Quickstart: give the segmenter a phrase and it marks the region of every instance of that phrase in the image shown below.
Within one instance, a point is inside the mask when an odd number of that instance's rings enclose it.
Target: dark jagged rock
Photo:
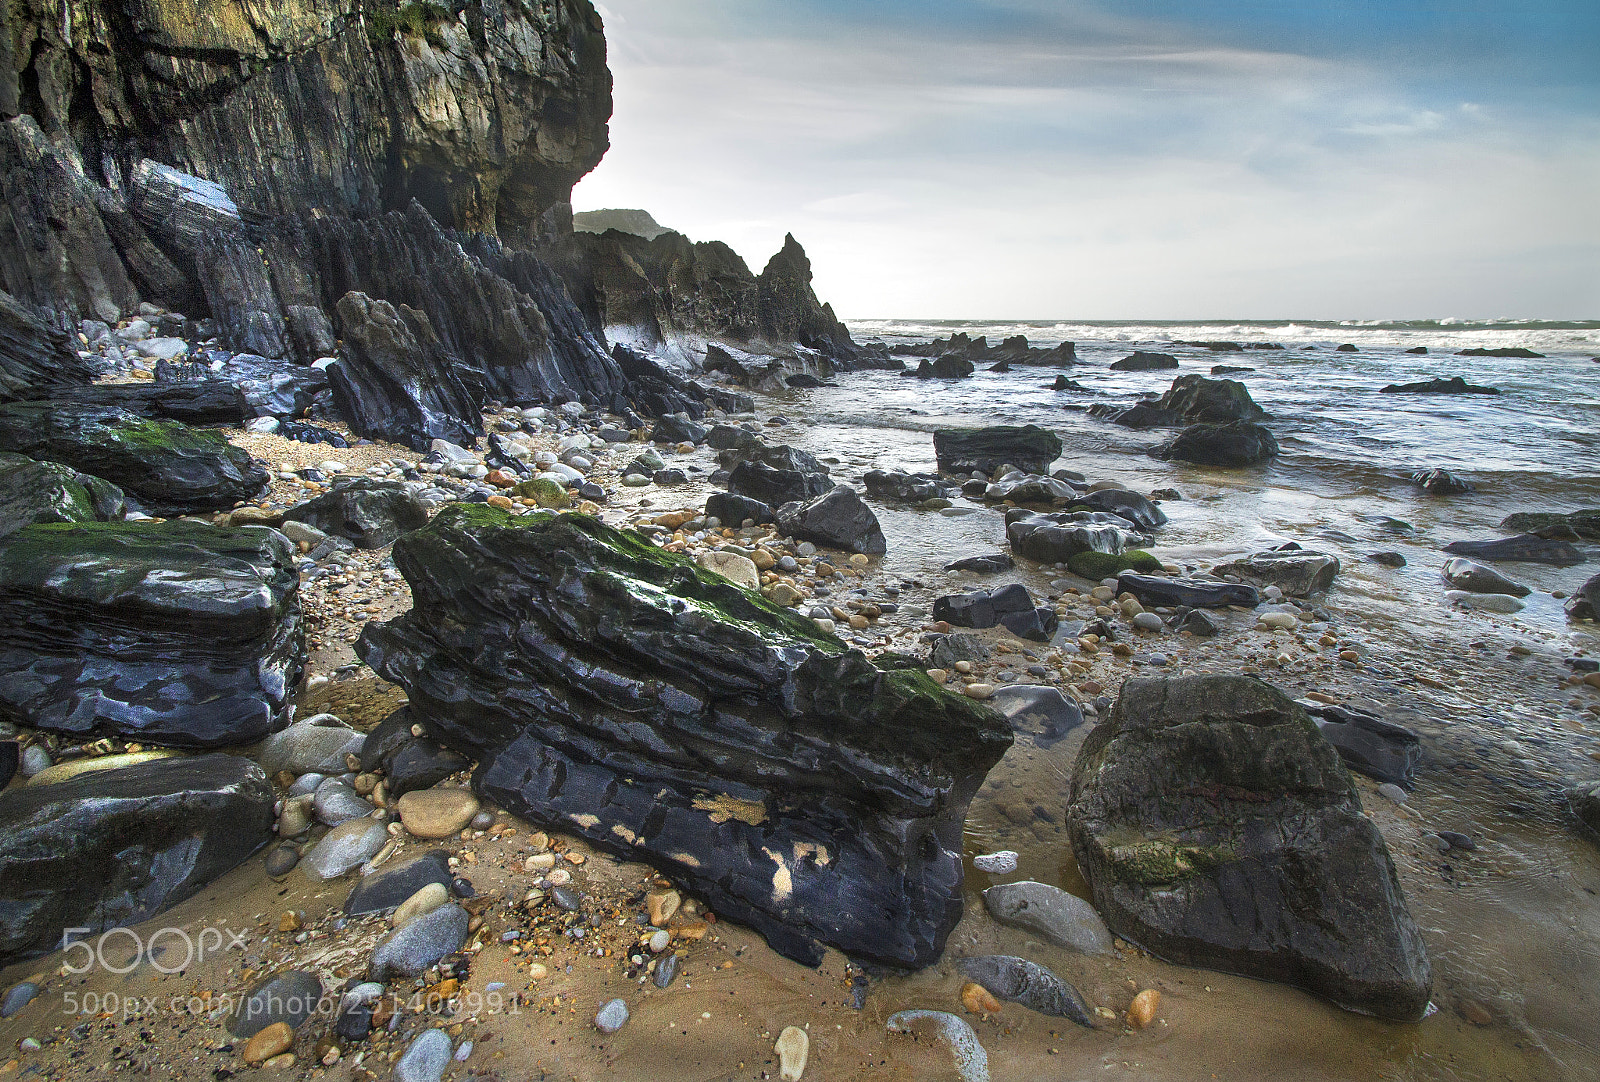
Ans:
[[[1472,483],[1445,470],[1436,468],[1414,472],[1411,476],[1411,482],[1431,495],[1446,495],[1463,494],[1473,492],[1475,487]]]
[[[707,429],[689,419],[686,414],[667,414],[658,419],[652,429],[650,437],[653,442],[677,444],[685,442],[693,444],[698,444],[706,439]]]
[[[1143,531],[1152,531],[1166,524],[1169,519],[1161,509],[1144,496],[1126,489],[1103,489],[1076,496],[1073,505],[1082,505],[1094,511],[1110,513],[1127,520]]]
[[[1437,378],[1427,381],[1402,384],[1392,384],[1381,388],[1381,393],[1473,394],[1496,395],[1501,393],[1498,389],[1468,384],[1462,376],[1446,378]]]
[[[999,426],[977,429],[939,429],[934,432],[934,443],[939,470],[951,473],[981,472],[990,475],[1003,464],[1011,464],[1028,473],[1043,474],[1062,451],[1062,442],[1056,434],[1034,425],[1021,426]]]
[[[913,502],[920,502],[943,497],[947,490],[946,485],[937,476],[878,470],[874,469],[865,473],[862,480],[869,494],[880,499],[890,499]]]
[[[829,493],[834,487],[834,483],[826,474],[774,468],[761,461],[744,461],[733,467],[727,487],[731,493],[756,500],[775,508],[791,502],[811,500]]]
[[[985,336],[973,338],[962,332],[956,332],[946,339],[937,338],[927,343],[897,346],[895,352],[930,358],[954,357],[974,365],[982,362],[1039,367],[1065,367],[1076,363],[1075,343],[1063,342],[1054,347],[1032,347],[1025,335],[1017,335],[1004,339],[998,346],[990,347]]]
[[[0,291],[0,403],[16,400],[44,398],[88,382],[93,374],[91,366],[80,358],[65,334],[48,324],[26,305],[4,291]]]
[[[1565,514],[1549,513],[1515,513],[1502,520],[1500,528],[1523,533],[1531,533],[1564,540],[1600,541],[1600,509],[1585,509]]]
[[[1179,368],[1179,362],[1174,356],[1164,353],[1137,351],[1136,352],[1111,364],[1110,369],[1120,371],[1141,371]]]
[[[338,483],[330,490],[289,510],[284,518],[306,523],[330,535],[346,538],[360,548],[373,549],[390,545],[402,533],[423,527],[428,519],[427,511],[420,500],[409,492],[403,483],[358,479]]]
[[[1175,340],[1174,344],[1202,348],[1206,349],[1212,352],[1243,352],[1245,347],[1241,343],[1230,341],[1208,341],[1186,340]]]
[[[1405,350],[1404,353],[1410,355],[1428,355],[1429,351],[1428,347],[1422,346],[1417,346]]]
[[[121,490],[106,481],[80,473],[67,466],[51,462],[37,462],[23,456],[0,452],[0,540],[33,523],[110,521],[123,518],[125,507]]]
[[[1407,566],[1407,561],[1403,554],[1392,551],[1380,551],[1367,554],[1367,559],[1387,567],[1398,568]]]
[[[1119,516],[1096,512],[1024,514],[1006,522],[1006,536],[1014,554],[1045,563],[1066,563],[1079,553],[1092,551],[1116,555],[1122,553],[1130,536],[1131,523]]]
[[[1323,736],[1332,744],[1348,767],[1377,780],[1410,788],[1422,757],[1421,739],[1414,731],[1365,711],[1342,705],[1323,704],[1308,699],[1296,701],[1312,716]]]
[[[1069,390],[1080,392],[1087,392],[1089,389],[1075,381],[1070,379],[1063,375],[1058,375],[1051,386],[1054,391]]]
[[[721,451],[718,456],[719,464],[722,468],[732,470],[743,462],[757,462],[776,470],[826,476],[830,469],[811,453],[784,444],[770,445],[759,441],[753,444]]]
[[[146,420],[119,409],[44,402],[0,404],[0,449],[60,463],[117,485],[153,514],[174,514],[231,509],[237,502],[254,500],[267,488],[267,469],[215,432],[192,428],[176,422]]]
[[[1234,605],[1251,608],[1260,603],[1259,591],[1248,585],[1183,578],[1169,578],[1127,572],[1118,576],[1118,592],[1130,592],[1144,605],[1151,607],[1160,606],[1182,606],[1196,608],[1219,608]]]
[[[1600,620],[1600,574],[1596,574],[1588,579],[1567,601],[1564,608],[1569,619],[1578,620]]]
[[[76,523],[29,526],[14,533],[0,549],[0,713],[33,726],[85,736],[119,734],[138,741],[186,747],[214,747],[251,742],[286,723],[288,702],[306,659],[293,548],[281,534],[262,528],[217,528],[189,522],[163,523]]]
[[[379,673],[403,686],[430,734],[481,762],[473,784],[493,804],[666,871],[722,915],[754,926],[781,954],[816,965],[824,943],[880,964],[916,968],[936,960],[961,910],[961,825],[970,794],[1012,741],[1000,715],[935,686],[918,669],[881,670],[806,620],[588,516],[509,515],[481,506],[456,505],[396,543],[394,559],[412,586],[415,608],[395,621],[369,624],[357,650]]]
[[[978,591],[967,594],[949,595],[935,599],[932,608],[933,620],[948,622],[951,626],[979,629],[991,628],[997,625],[998,615],[987,591]]]
[[[771,342],[795,342],[806,347],[819,350],[830,356],[848,356],[854,352],[854,345],[845,327],[836,319],[830,306],[819,302],[812,288],[812,270],[808,257],[792,234],[788,234],[781,249],[770,259],[757,279],[758,310],[763,338]]]
[[[1191,608],[1174,622],[1174,630],[1178,632],[1187,632],[1196,637],[1211,637],[1222,631],[1222,625],[1216,618],[1201,608]]]
[[[1364,815],[1349,773],[1303,709],[1270,686],[1247,676],[1128,679],[1108,720],[1089,734],[1074,766],[1067,817],[1073,848],[1100,912],[1111,930],[1167,960],[1297,985],[1352,1010],[1394,1020],[1419,1020],[1427,1010],[1432,975],[1422,937],[1410,915],[1383,837]]]
[[[1269,416],[1253,400],[1244,384],[1234,380],[1207,378],[1196,373],[1178,377],[1156,405],[1159,409],[1176,413],[1188,422],[1223,423],[1240,420],[1251,421]]]
[[[470,761],[458,753],[441,747],[427,740],[414,738],[389,752],[383,759],[387,790],[391,797],[397,798],[408,792],[429,789],[445,779],[470,767]]]
[[[362,879],[351,892],[344,905],[345,913],[351,917],[393,910],[426,886],[435,883],[448,887],[453,879],[448,860],[449,854],[442,850],[433,850],[378,871]]]
[[[887,550],[886,540],[876,516],[854,489],[846,485],[837,485],[828,492],[807,502],[793,501],[776,508],[776,520],[781,531],[800,540],[867,555],[884,555]]]
[[[944,565],[943,570],[950,571],[969,571],[977,573],[996,573],[1012,569],[1015,563],[1010,556],[1004,553],[964,558]]]
[[[148,419],[171,420],[190,425],[213,425],[236,424],[256,415],[237,384],[224,379],[202,379],[193,381],[128,384],[104,384],[72,389],[59,394],[53,401],[122,410]]]
[[[1016,684],[997,688],[988,703],[1007,717],[1015,733],[1031,736],[1038,746],[1048,748],[1082,724],[1085,720],[1080,705],[1055,688],[1039,685]]]
[[[271,839],[274,793],[262,770],[247,759],[217,754],[193,758],[160,759],[118,769],[88,772],[55,784],[17,787],[0,794],[0,962],[8,963],[60,949],[65,928],[81,928],[90,936],[108,928],[134,924],[177,904],[250,856]]]
[[[1223,376],[1228,375],[1253,373],[1258,370],[1251,367],[1221,364],[1212,366],[1210,371],[1213,376]]]
[[[360,767],[363,772],[374,772],[380,769],[385,757],[415,738],[410,730],[416,722],[408,707],[402,706],[392,712],[372,730],[367,734],[360,748]]]
[[[712,427],[707,433],[705,442],[715,450],[736,450],[753,448],[762,442],[759,434],[742,427],[720,424]]]
[[[1215,568],[1218,574],[1230,575],[1269,585],[1276,585],[1287,595],[1303,597],[1328,589],[1341,568],[1338,558],[1329,554],[1297,549],[1263,551]]]
[[[767,523],[776,521],[774,509],[765,502],[731,493],[717,492],[708,497],[705,512],[706,517],[716,517],[726,526],[739,527],[745,520],[752,520],[756,523]]]
[[[348,441],[337,433],[319,426],[293,421],[283,421],[277,430],[277,434],[288,440],[312,444],[324,444],[336,448],[348,447]]]
[[[1334,348],[1336,352],[1354,353],[1359,351],[1358,347],[1350,343],[1345,343]]]
[[[1153,402],[1145,401],[1126,407],[1105,403],[1096,403],[1090,406],[1087,411],[1090,416],[1103,418],[1125,427],[1140,428],[1183,425],[1184,421],[1182,414],[1172,410],[1163,409]]]
[[[1456,353],[1460,356],[1503,358],[1517,358],[1530,359],[1541,358],[1546,356],[1523,347],[1507,347],[1485,348],[1467,348]]]
[[[1244,420],[1223,424],[1202,423],[1187,428],[1175,438],[1152,452],[1156,457],[1167,460],[1176,459],[1203,465],[1226,467],[1240,467],[1258,464],[1275,457],[1280,449],[1270,430],[1261,425]]]
[[[914,372],[910,374],[919,379],[959,379],[971,377],[976,370],[974,364],[963,356],[952,354],[947,354],[933,359],[923,359]]]
[[[958,965],[962,973],[1000,999],[1018,1004],[1045,1015],[1067,1018],[1079,1025],[1093,1029],[1094,1025],[1087,1006],[1075,988],[1048,969],[1029,960],[1013,956],[979,956],[962,959]]]
[[[1482,541],[1456,541],[1443,546],[1443,551],[1456,555],[1492,560],[1545,563],[1557,566],[1569,566],[1583,563],[1585,558],[1581,552],[1569,542],[1544,538],[1534,534],[1524,534],[1513,537]]]

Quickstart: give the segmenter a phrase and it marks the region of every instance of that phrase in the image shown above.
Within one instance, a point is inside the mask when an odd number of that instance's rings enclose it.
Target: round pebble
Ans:
[[[1144,611],[1133,615],[1131,623],[1137,628],[1147,631],[1160,631],[1164,628],[1164,624],[1160,616],[1152,612]]]
[[[665,950],[670,945],[670,933],[665,930],[658,930],[651,935],[648,945],[651,951],[658,954]]]
[[[628,1009],[624,999],[617,998],[609,1001],[602,1007],[595,1017],[595,1025],[601,1032],[609,1035],[617,1032],[628,1021],[629,1015]]]

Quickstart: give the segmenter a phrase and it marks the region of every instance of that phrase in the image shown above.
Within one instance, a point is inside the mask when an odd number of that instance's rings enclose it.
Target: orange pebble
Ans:
[[[1160,1005],[1161,995],[1157,989],[1145,989],[1134,997],[1127,1014],[1127,1021],[1130,1027],[1140,1029],[1146,1027],[1155,1017]]]
[[[976,1014],[995,1014],[1001,1012],[1001,1006],[997,999],[983,986],[975,982],[968,982],[962,988],[960,998],[964,1007],[968,1012]]]

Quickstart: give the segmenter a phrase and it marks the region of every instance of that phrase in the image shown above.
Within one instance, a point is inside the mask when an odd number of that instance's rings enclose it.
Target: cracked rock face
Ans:
[[[1392,1020],[1420,1020],[1430,1000],[1431,972],[1421,933],[1410,915],[1383,837],[1365,816],[1347,770],[1304,710],[1273,687],[1248,676],[1197,676],[1128,680],[1109,718],[1089,735],[1074,766],[1068,816],[1073,847],[1098,909],[1113,932],[1170,961],[1294,984],[1352,1010]]]
[[[754,927],[787,957],[817,965],[826,944],[879,964],[915,969],[935,961],[961,912],[961,829],[970,796],[1013,739],[1003,718],[989,708],[935,686],[919,669],[885,670],[811,623],[647,543],[582,515],[511,515],[480,505],[455,505],[395,544],[395,561],[411,585],[416,607],[392,622],[368,624],[357,650],[379,673],[407,688],[410,708],[441,741],[481,761],[473,785],[495,805],[664,870],[704,897],[716,912]]]

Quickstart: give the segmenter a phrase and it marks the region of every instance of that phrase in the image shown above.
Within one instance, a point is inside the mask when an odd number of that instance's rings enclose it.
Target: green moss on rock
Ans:
[[[535,499],[541,509],[565,509],[571,505],[570,496],[565,486],[546,478],[535,478],[518,483],[513,490],[519,497]]]
[[[1126,570],[1144,573],[1159,572],[1163,568],[1160,560],[1143,550],[1131,550],[1121,554],[1112,554],[1090,551],[1078,553],[1069,559],[1068,566],[1072,572],[1086,578],[1097,581],[1115,576]]]

